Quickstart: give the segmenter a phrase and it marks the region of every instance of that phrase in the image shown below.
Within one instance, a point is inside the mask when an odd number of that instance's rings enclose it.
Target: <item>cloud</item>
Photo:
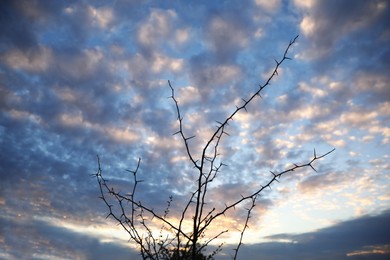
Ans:
[[[113,24],[114,17],[114,13],[112,9],[107,7],[99,8],[97,9],[91,6],[88,7],[88,12],[92,19],[96,21],[98,25],[99,26],[104,29],[106,29],[112,22]],[[67,9],[68,12],[72,12],[71,9]]]
[[[300,182],[298,188],[304,193],[321,192],[325,190],[332,189],[333,191],[338,190],[343,187],[345,183],[349,182],[351,177],[347,174],[338,172],[332,172],[328,173],[319,175],[313,175],[305,179],[304,181]]]
[[[227,84],[231,84],[232,80],[234,82],[240,81],[242,73],[241,68],[235,65],[225,64],[217,64],[209,60],[207,56],[199,56],[193,58],[190,63],[191,65],[191,76],[193,80],[194,84],[199,90],[202,96],[202,100],[207,100],[214,97],[215,98],[216,93],[210,90],[212,86],[219,86],[220,88]]]
[[[390,95],[390,91],[388,90],[386,82],[388,82],[389,76],[385,73],[371,72],[362,72],[358,73],[354,79],[354,84],[363,97],[369,100],[370,103],[375,104],[381,102],[387,102]]]
[[[33,47],[37,45],[37,41],[33,31],[28,29],[30,27],[26,26],[31,20],[25,15],[22,6],[23,6],[19,1],[19,4],[14,2],[4,1],[1,5],[2,9],[4,12],[1,17],[2,23],[1,21],[0,29],[3,35],[7,35],[1,45],[4,46],[16,46],[24,50]],[[8,24],[12,24],[12,27],[8,26]]]
[[[119,259],[127,252],[120,241],[105,244],[98,233],[89,232],[95,228],[110,233],[109,224],[104,224],[107,210],[98,198],[99,192],[96,182],[90,175],[97,171],[96,154],[100,156],[103,172],[113,185],[125,193],[131,189],[133,181],[126,169],[132,170],[141,157],[139,177],[144,180],[139,190],[139,198],[152,207],[163,212],[169,195],[173,195],[172,218],[177,217],[192,191],[197,175],[186,155],[186,147],[178,135],[172,136],[178,129],[177,117],[167,80],[171,79],[181,111],[186,136],[197,136],[188,142],[195,159],[199,159],[204,144],[212,135],[216,125],[253,93],[275,64],[273,58],[280,58],[290,38],[301,30],[301,35],[291,51],[291,58],[296,53],[298,58],[284,64],[271,85],[229,124],[219,150],[222,162],[227,163],[209,200],[223,207],[223,200],[233,201],[240,193],[254,190],[270,177],[269,169],[276,171],[311,158],[313,147],[318,152],[337,147],[337,152],[316,166],[319,174],[309,175],[309,170],[294,173],[260,198],[253,227],[269,227],[277,224],[265,222],[270,213],[289,203],[289,222],[277,222],[281,229],[290,227],[292,222],[307,221],[317,225],[389,208],[388,183],[389,156],[385,146],[390,142],[388,89],[389,47],[388,4],[384,1],[322,1],[297,1],[287,4],[283,1],[230,1],[223,4],[208,1],[164,3],[152,1],[142,4],[125,1],[115,1],[109,4],[86,1],[39,2],[38,1],[1,1],[0,32],[4,36],[0,44],[0,168],[2,178],[0,183],[1,227],[6,229],[0,243],[7,250],[5,258],[27,258],[36,248],[41,258],[50,256],[89,259],[117,251]],[[218,227],[225,228],[232,223],[238,224],[243,212],[236,211]],[[366,245],[347,252],[378,250],[379,245]],[[292,246],[291,252],[296,252],[295,244],[282,244],[287,248]],[[260,239],[254,230],[250,235]]]
[[[299,234],[280,234],[272,235],[267,237],[271,242],[262,243],[258,244],[244,245],[242,253],[238,255],[243,258],[250,258],[283,259],[287,257],[291,259],[327,259],[331,258],[344,259],[361,259],[358,257],[370,257],[370,259],[387,259],[390,254],[389,245],[390,241],[388,223],[390,219],[390,213],[386,211],[380,214],[372,216],[368,215],[336,224],[332,226],[307,233]],[[229,250],[224,250],[225,254]]]
[[[245,24],[240,24],[240,19],[231,19],[230,15],[226,17],[218,15],[212,17],[207,26],[205,34],[205,38],[209,45],[209,49],[216,54],[217,58],[221,60],[225,60],[228,58],[233,58],[238,51],[247,46],[250,34],[250,30],[243,25]]]
[[[84,234],[76,233],[61,227],[50,225],[42,221],[35,220],[31,217],[28,222],[12,221],[2,217],[0,220],[2,228],[2,246],[3,250],[0,255],[9,259],[33,258],[42,259],[54,257],[64,259],[106,259],[115,256],[115,259],[137,259],[139,254],[128,247],[124,247],[113,243],[103,243],[97,239]]]
[[[5,54],[2,58],[8,66],[14,69],[20,69],[32,72],[41,72],[47,70],[51,64],[52,60],[52,53],[50,49],[45,47],[41,47],[36,49],[31,49],[25,52],[15,49],[10,51]]]
[[[140,44],[147,46],[158,46],[160,41],[169,41],[169,36],[172,31],[173,27],[173,21],[177,16],[174,10],[161,10],[155,9],[151,11],[150,15],[145,23],[141,25],[138,31],[137,37]]]
[[[370,2],[362,1],[330,1],[326,2],[316,1],[295,1],[296,5],[301,8],[303,8],[306,14],[301,21],[300,28],[303,34],[311,40],[313,49],[308,51],[308,56],[316,57],[320,57],[324,55],[329,55],[329,52],[333,50],[334,45],[340,42],[343,39],[341,38],[360,30],[365,30],[378,21],[383,14],[386,8],[388,8],[386,1],[374,1]]]
[[[280,8],[281,2],[280,0],[274,0],[270,1],[262,0],[256,0],[254,1],[256,5],[264,9],[269,12],[273,13]]]

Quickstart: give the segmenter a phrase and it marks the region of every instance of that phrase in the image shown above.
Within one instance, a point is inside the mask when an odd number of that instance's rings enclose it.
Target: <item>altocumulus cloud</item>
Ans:
[[[228,138],[221,148],[223,161],[229,164],[212,194],[215,205],[221,205],[221,199],[234,200],[239,194],[264,183],[269,177],[269,170],[279,171],[291,163],[299,163],[312,156],[314,146],[319,154],[336,147],[338,151],[316,165],[318,173],[303,171],[287,176],[270,191],[264,193],[254,214],[242,252],[242,258],[264,257],[270,259],[310,259],[376,257],[388,257],[390,241],[388,235],[390,199],[389,189],[390,95],[389,78],[390,60],[389,1],[300,1],[186,1],[171,3],[152,1],[137,3],[130,1],[7,1],[0,3],[0,203],[0,258],[13,259],[27,258],[100,259],[138,259],[137,253],[125,232],[108,220],[94,179],[89,176],[96,171],[96,154],[100,154],[104,174],[124,192],[131,188],[131,177],[124,169],[133,169],[138,159],[142,158],[140,177],[146,180],[140,187],[140,198],[157,210],[163,210],[169,195],[173,195],[172,215],[178,214],[191,188],[192,172],[180,140],[172,135],[178,127],[167,81],[171,80],[178,96],[188,135],[196,134],[190,148],[196,153],[214,128],[216,120],[221,120],[264,81],[291,38],[301,35],[290,54],[293,59],[284,65],[268,90],[230,125]],[[227,244],[220,257],[229,258],[231,246]]]

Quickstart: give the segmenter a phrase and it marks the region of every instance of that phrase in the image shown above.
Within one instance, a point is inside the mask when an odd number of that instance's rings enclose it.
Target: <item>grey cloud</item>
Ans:
[[[199,55],[193,57],[190,62],[191,72],[191,77],[195,85],[199,90],[203,100],[207,100],[215,96],[218,93],[213,93],[214,91],[217,92],[221,88],[227,85],[232,85],[236,82],[239,82],[241,78],[242,70],[239,66],[229,63],[219,63],[212,58],[212,53],[206,52]]]
[[[205,33],[205,41],[210,43],[210,49],[214,54],[218,61],[222,62],[232,60],[234,60],[236,56],[241,50],[247,46],[250,37],[252,32],[251,28],[247,20],[246,22],[243,15],[237,15],[237,13],[226,13],[221,14],[215,14],[209,19]]]
[[[17,2],[10,0],[8,1],[2,1],[1,6],[2,11],[0,17],[0,29],[2,35],[7,35],[3,39],[1,45],[1,51],[4,51],[4,45],[9,45],[17,46],[23,49],[27,49],[31,47],[36,46],[37,42],[36,38],[33,31],[29,30],[29,23],[32,21],[25,16],[20,9]]]
[[[342,172],[336,171],[338,172],[328,172],[328,173],[312,175],[306,178],[306,179],[299,183],[298,187],[301,191],[305,193],[308,192],[322,191],[329,188],[338,186],[339,185],[345,182],[348,182],[352,177],[348,174]],[[320,171],[323,172],[323,169]]]
[[[310,19],[314,27],[311,31],[303,34],[308,38],[304,42],[310,47],[302,52],[304,56],[320,58],[316,62],[314,68],[320,71],[325,69],[336,76],[338,71],[362,71],[366,70],[370,71],[383,72],[388,70],[387,53],[389,49],[389,38],[386,34],[389,22],[390,12],[390,8],[387,2],[378,0],[379,1],[324,1],[314,2],[313,6],[307,10],[308,14],[305,19]],[[348,43],[353,41],[353,45]]]
[[[306,33],[308,37],[312,40],[314,45],[326,51],[326,52],[332,48],[334,44],[341,40],[341,35],[350,34],[357,30],[366,29],[375,22],[382,13],[383,5],[386,9],[386,3],[382,1],[373,1],[369,2],[365,1],[327,1],[325,2],[314,2],[312,7],[309,8],[309,14],[305,19],[310,19],[310,23],[313,23],[314,28],[309,29]]]
[[[278,234],[265,237],[273,241],[283,240],[291,242],[272,242],[249,245],[244,245],[240,254],[241,258],[294,259],[362,259],[367,256],[370,259],[388,259],[390,252],[388,248],[390,241],[390,231],[389,227],[390,215],[390,211],[385,211],[377,215],[368,215],[342,222],[332,226],[308,233],[298,234]],[[367,251],[376,247],[384,249],[383,253],[373,251],[364,255],[353,255],[347,256],[348,253]],[[228,251],[227,247],[224,252]],[[226,259],[222,257],[220,259]]]
[[[353,85],[359,92],[359,97],[366,101],[367,105],[372,109],[377,109],[378,103],[383,103],[387,102],[390,98],[390,90],[385,83],[389,81],[389,77],[385,71],[369,71],[359,71],[356,76],[353,80]]]
[[[89,31],[87,26],[89,24],[85,10],[85,6],[76,7],[73,14],[69,15],[64,13],[65,8],[73,6],[74,1],[60,2],[34,2],[21,0],[23,1],[2,1],[2,10],[6,10],[2,13],[1,18],[3,21],[0,30],[3,31],[2,34],[7,36],[5,41],[2,41],[2,48],[11,46],[18,48],[24,51],[40,45],[39,41],[42,35],[44,40],[48,43],[54,42],[58,45],[65,44],[69,44],[68,39],[72,39],[71,45],[78,41],[79,44],[84,42]],[[61,38],[54,37],[54,32],[63,31]]]
[[[133,251],[129,247],[125,248],[111,243],[103,243],[96,239],[83,234],[75,233],[64,228],[52,226],[42,221],[31,219],[27,222],[10,221],[10,219],[0,218],[3,240],[1,246],[5,250],[1,253],[8,255],[9,259],[29,259],[33,258],[38,259],[45,256],[72,259],[105,259],[113,257],[116,259],[138,259],[138,253]]]

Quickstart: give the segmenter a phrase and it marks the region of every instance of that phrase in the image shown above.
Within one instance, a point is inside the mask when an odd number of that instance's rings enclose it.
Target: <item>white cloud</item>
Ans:
[[[173,29],[173,21],[177,16],[176,12],[172,10],[167,10],[153,9],[150,14],[148,18],[140,27],[137,34],[138,41],[142,44],[149,46],[156,46],[161,44],[161,40],[165,39],[166,40],[170,40],[166,38],[172,33]]]
[[[187,86],[179,89],[179,93],[177,99],[180,105],[199,101],[201,96],[198,88],[191,86]]]
[[[176,29],[175,36],[176,42],[180,45],[181,45],[189,41],[190,37],[190,34],[189,29],[178,29],[177,31]]]
[[[264,9],[269,12],[275,12],[279,9],[281,4],[281,0],[255,0],[255,4],[263,9]]]
[[[94,22],[96,21],[98,26],[104,29],[105,29],[113,22],[114,18],[114,12],[112,8],[105,7],[97,9],[91,6],[89,6],[87,10],[88,10],[88,14],[90,15],[90,19]]]
[[[68,102],[72,102],[76,101],[79,97],[79,96],[75,91],[68,87],[64,87],[66,86],[62,87],[55,87],[54,90],[57,96],[62,100]]]
[[[257,39],[263,37],[265,32],[264,33],[264,29],[260,28],[259,29],[258,28],[254,34],[254,37]]]
[[[380,116],[386,116],[390,115],[390,102],[385,102],[380,104],[379,105],[378,112]]]
[[[318,87],[313,86],[306,84],[308,83],[302,82],[299,85],[299,89],[310,94],[315,98],[318,98],[323,97],[327,95],[326,91],[323,90]]]
[[[349,154],[350,156],[354,157],[358,155],[356,152],[352,151],[350,151]]]
[[[84,125],[83,122],[83,118],[81,113],[76,114],[64,113],[60,115],[59,114],[59,119],[62,124],[66,126],[79,126]],[[90,124],[88,124],[86,125],[90,126]]]
[[[345,124],[349,124],[349,125],[353,126],[370,125],[377,117],[377,112],[373,111],[372,112],[364,111],[352,111],[344,113],[340,116],[340,121]]]
[[[375,137],[371,135],[365,135],[367,136],[363,136],[362,141],[364,142],[368,142],[372,141]]]
[[[277,138],[276,140],[275,138],[274,144],[276,147],[284,149],[291,149],[295,147],[295,143],[288,140],[284,140]]]
[[[27,121],[31,121],[35,123],[40,124],[45,121],[43,119],[43,118],[38,115],[35,114],[30,112],[21,110],[12,109],[9,111],[9,115],[13,118],[19,120]]]
[[[184,65],[184,60],[182,59],[176,59],[156,53],[153,57],[153,59],[151,67],[152,71],[157,73],[160,72],[165,71],[169,71],[178,72],[182,70]]]
[[[323,136],[325,137],[324,139],[328,141],[332,146],[337,147],[344,147],[346,144],[345,140],[341,139],[334,140],[333,138],[328,135]]]
[[[289,113],[292,118],[309,119],[314,119],[321,116],[328,115],[331,111],[329,108],[318,105],[306,105],[294,110],[293,110]]]
[[[13,49],[7,52],[3,55],[2,59],[4,59],[8,66],[14,69],[20,69],[29,71],[34,72],[42,72],[48,69],[53,61],[53,57],[52,50],[47,47],[39,47],[36,49],[32,49],[24,51],[17,49]]]
[[[312,8],[314,6],[315,0],[294,0],[294,4],[299,7],[304,8]]]
[[[383,138],[382,141],[383,144],[385,144],[389,143],[390,137],[390,127],[374,125],[374,126],[369,127],[368,132],[369,130],[369,133],[377,134],[381,134]]]
[[[105,128],[101,129],[104,133],[108,133],[108,135],[116,141],[119,142],[127,142],[131,143],[135,141],[139,140],[140,136],[136,133],[128,128],[105,127],[104,127]]]
[[[315,33],[316,27],[317,26],[314,17],[304,17],[301,22],[300,25],[300,27],[302,31],[305,35],[310,35]]]

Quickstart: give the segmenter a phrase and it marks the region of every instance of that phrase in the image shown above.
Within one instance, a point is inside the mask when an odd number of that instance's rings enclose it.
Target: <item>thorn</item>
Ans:
[[[132,173],[134,175],[136,175],[136,171],[134,171],[126,169],[126,171]]]
[[[313,171],[314,170],[317,174],[317,170],[310,164],[309,164]]]
[[[317,158],[316,153],[315,147],[314,149],[314,158]]]

